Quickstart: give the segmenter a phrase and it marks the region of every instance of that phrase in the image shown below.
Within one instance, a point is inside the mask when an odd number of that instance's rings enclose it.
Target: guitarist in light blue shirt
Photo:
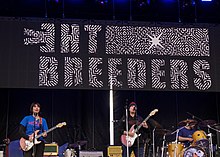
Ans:
[[[45,133],[48,129],[47,123],[45,119],[39,116],[40,110],[40,104],[36,102],[33,102],[30,107],[30,109],[31,115],[27,116],[26,115],[20,123],[19,132],[21,136],[20,145],[23,151],[23,156],[26,157],[43,157],[44,149],[45,146],[43,138],[47,136],[47,134]],[[30,149],[26,147],[29,147],[24,143],[29,142],[31,143],[29,144],[35,144],[33,149],[32,145],[30,145],[31,147]],[[34,140],[34,133],[35,135],[35,136],[41,134],[42,132],[42,136],[37,139]],[[34,153],[33,151],[34,149]]]
[[[136,113],[137,109],[137,106],[135,102],[131,102],[129,105],[128,122],[128,126],[129,130],[127,133],[126,128],[126,123],[125,116],[122,117],[120,121],[121,122],[120,126],[121,130],[122,137],[121,135],[122,149],[122,157],[127,157],[127,144],[128,142],[129,152],[129,156],[130,156],[132,151],[134,151],[135,157],[143,157],[144,155],[144,144],[146,140],[146,137],[149,132],[148,126],[146,122],[147,121],[143,121],[143,118]],[[135,130],[138,125],[141,128],[136,132],[134,134],[134,130]],[[126,140],[126,137],[128,133],[128,135],[130,140]],[[141,134],[140,135],[140,136],[137,135]]]

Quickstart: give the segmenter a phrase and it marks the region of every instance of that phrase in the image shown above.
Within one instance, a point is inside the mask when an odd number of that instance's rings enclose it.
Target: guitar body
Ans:
[[[23,151],[28,151],[33,147],[34,143],[32,140],[32,142],[23,138],[21,138],[20,141],[20,146]],[[35,144],[37,144],[41,143],[41,141],[37,141],[37,139],[35,139]]]
[[[134,130],[135,125],[134,125],[130,128],[129,132],[135,133],[134,134],[134,136],[133,137],[122,134],[124,135],[121,135],[121,141],[123,144],[124,145],[130,147],[134,144],[135,140],[138,136],[135,132],[135,128]]]

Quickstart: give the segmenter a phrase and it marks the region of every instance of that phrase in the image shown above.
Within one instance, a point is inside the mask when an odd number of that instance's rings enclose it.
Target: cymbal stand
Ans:
[[[212,137],[212,133],[208,133],[209,137],[209,157],[213,157],[213,148]],[[209,129],[208,127],[208,132],[210,132]]]
[[[166,135],[165,133],[163,136],[163,141],[161,151],[161,157],[164,157],[164,150],[166,138],[165,139]]]
[[[210,136],[209,141],[209,153],[210,157],[213,157],[213,148],[212,137],[212,133],[210,133],[210,129],[211,129],[217,132],[220,132],[220,131],[214,128],[209,125],[207,125],[208,127],[208,135]]]
[[[153,145],[152,143],[153,147],[153,157],[155,157],[155,131],[156,127],[154,127],[153,132]]]
[[[178,157],[176,155],[177,149],[178,137],[179,131],[183,129],[185,126],[182,126],[182,127],[178,129],[171,133],[172,134],[176,133],[175,144],[174,153],[174,157]],[[187,126],[187,125],[186,124],[186,126]]]

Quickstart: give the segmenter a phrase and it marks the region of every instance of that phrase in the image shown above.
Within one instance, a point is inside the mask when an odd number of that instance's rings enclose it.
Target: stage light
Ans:
[[[109,3],[109,0],[96,0],[97,3],[101,5],[105,5]]]
[[[48,2],[53,3],[59,3],[59,0],[48,0]]]
[[[137,6],[141,8],[146,6],[149,5],[150,5],[151,1],[152,0],[136,0],[136,2]]]
[[[212,2],[212,0],[201,0],[201,2]]]

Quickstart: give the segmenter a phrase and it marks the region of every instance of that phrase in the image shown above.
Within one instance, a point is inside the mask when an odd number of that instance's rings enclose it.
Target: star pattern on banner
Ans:
[[[162,46],[160,42],[161,42],[160,38],[162,34],[162,32],[160,35],[156,37],[156,35],[153,35],[153,37],[149,35],[148,35],[150,39],[149,43],[150,41],[151,43],[151,44],[149,48],[150,49],[154,46],[157,48],[162,47],[160,48],[164,48],[163,45]]]

